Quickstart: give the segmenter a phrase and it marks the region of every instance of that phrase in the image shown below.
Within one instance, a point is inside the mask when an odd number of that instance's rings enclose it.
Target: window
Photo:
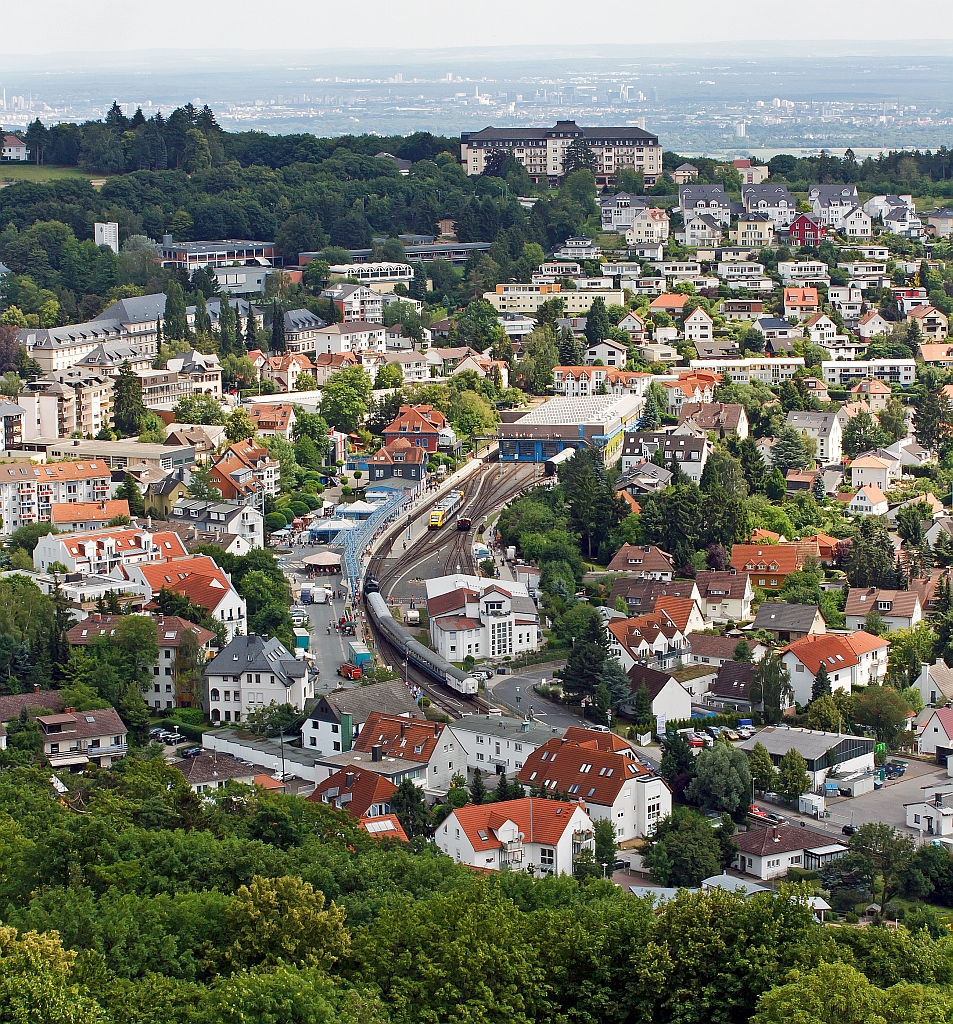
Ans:
[[[555,860],[555,850],[552,848],[548,848],[542,847],[540,850],[540,864],[545,867],[550,867],[554,866]]]
[[[220,693],[218,689],[213,688],[210,692],[210,701],[220,701]]]

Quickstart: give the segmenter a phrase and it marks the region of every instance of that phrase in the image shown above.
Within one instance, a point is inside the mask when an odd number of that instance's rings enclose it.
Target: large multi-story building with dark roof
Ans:
[[[575,139],[583,139],[592,150],[596,160],[594,171],[597,185],[613,184],[618,171],[627,167],[644,173],[646,185],[655,184],[662,173],[662,151],[657,136],[636,127],[580,127],[573,121],[557,121],[553,127],[509,128],[488,127],[476,132],[462,132],[461,137],[461,160],[467,175],[481,174],[489,161],[498,153],[512,154],[534,182],[558,183],[562,176],[566,152]]]

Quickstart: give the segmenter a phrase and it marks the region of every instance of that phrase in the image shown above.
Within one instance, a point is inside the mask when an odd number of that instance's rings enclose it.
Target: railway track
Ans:
[[[456,530],[456,516],[440,529],[429,531],[396,559],[375,556],[369,563],[367,574],[376,579],[385,598],[396,583],[412,569],[434,555],[443,556],[442,561],[448,572],[477,573],[472,553],[473,531]],[[517,494],[537,482],[536,467],[518,467],[512,471],[502,470],[495,464],[489,464],[481,474],[461,511],[466,510],[475,528],[491,514]],[[487,713],[491,706],[483,695],[468,697],[437,684],[422,671],[411,665],[405,666],[404,654],[387,640],[368,617],[368,627],[373,633],[379,654],[385,662],[397,667],[429,697],[433,704],[455,719],[466,713]],[[399,538],[391,545],[390,552],[394,551]]]

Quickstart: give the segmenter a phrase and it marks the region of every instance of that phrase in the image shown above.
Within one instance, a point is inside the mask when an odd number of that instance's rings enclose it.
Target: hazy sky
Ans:
[[[953,39],[953,4],[948,0],[919,0],[910,18],[894,0],[800,0],[795,4],[746,0],[685,0],[671,4],[637,2],[623,5],[602,5],[571,0],[443,0],[439,3],[416,0],[363,0],[348,4],[327,0],[228,0],[156,0],[131,3],[127,0],[45,0],[4,5],[3,34],[5,54],[85,51],[92,69],[98,53],[161,49],[310,50],[544,44],[622,44],[811,39],[858,41],[921,39],[939,41]]]

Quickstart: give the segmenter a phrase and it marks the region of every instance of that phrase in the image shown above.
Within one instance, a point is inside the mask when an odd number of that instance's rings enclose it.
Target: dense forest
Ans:
[[[821,929],[798,888],[750,898],[723,892],[683,893],[659,910],[602,880],[538,879],[514,871],[487,877],[453,864],[419,838],[406,845],[372,839],[343,813],[295,798],[232,786],[203,802],[162,759],[133,759],[74,780],[69,798],[56,799],[46,773],[5,756],[8,768],[0,774],[0,830],[4,850],[0,887],[0,1020],[53,1024],[338,1024],[458,1024],[609,1024],[621,1022],[837,1021],[946,1021],[952,1005],[947,987],[953,979],[953,941],[925,922],[911,928]]]

